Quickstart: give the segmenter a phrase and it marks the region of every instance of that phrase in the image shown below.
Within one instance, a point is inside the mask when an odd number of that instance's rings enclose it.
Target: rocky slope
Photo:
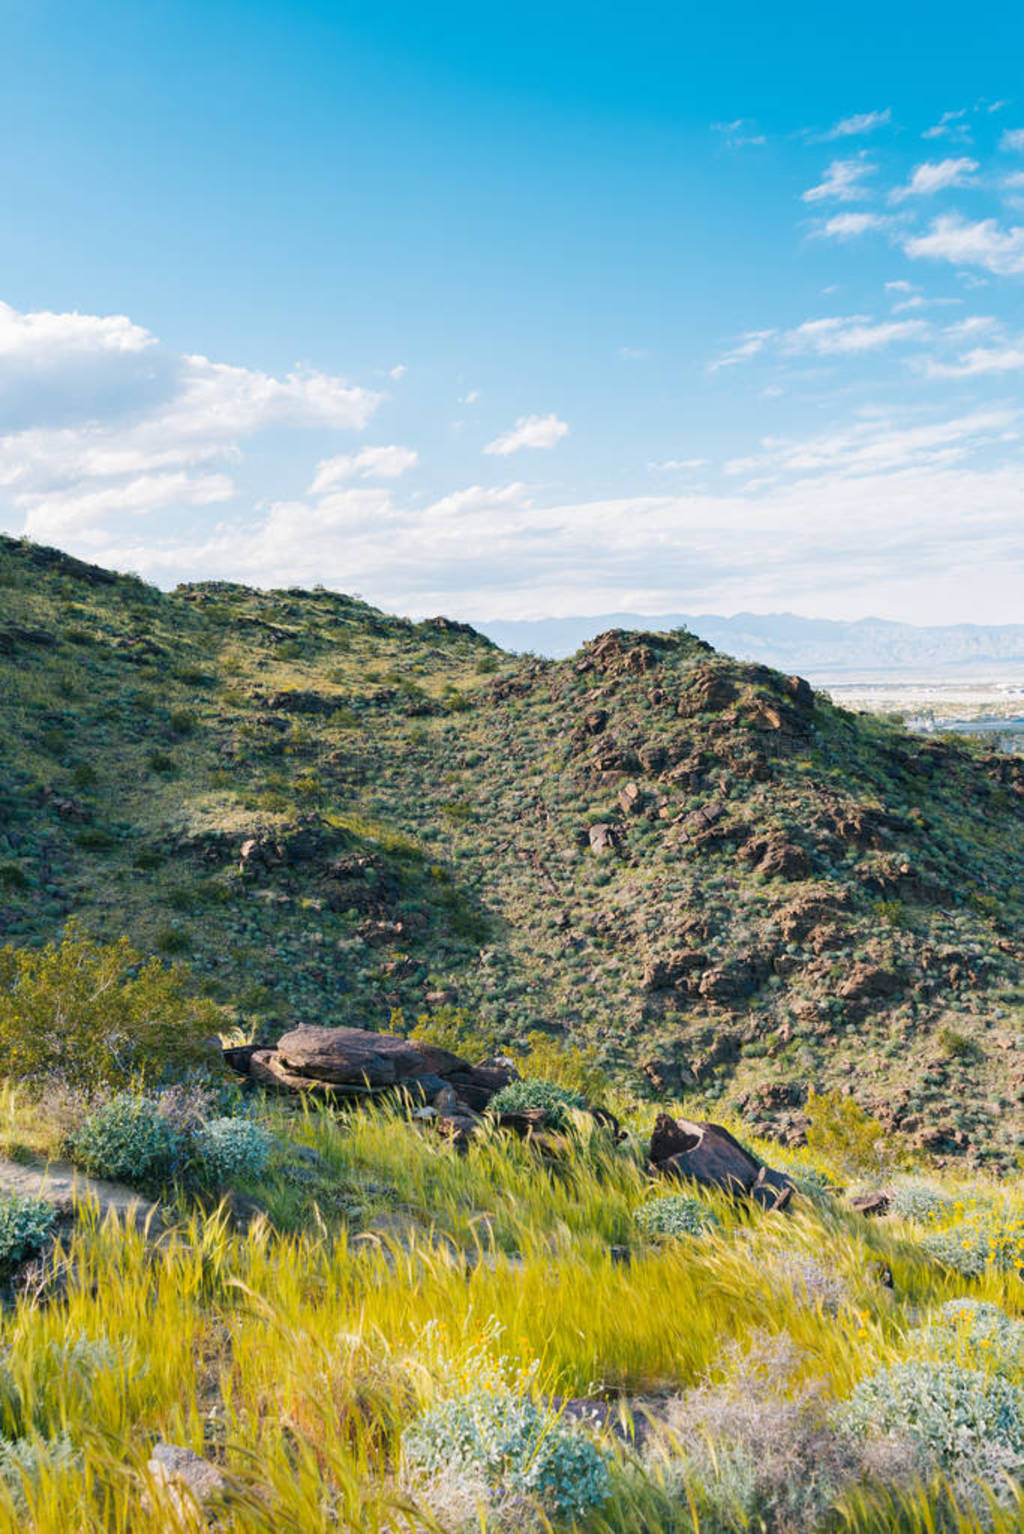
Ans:
[[[606,633],[563,662],[512,658],[460,624],[392,619],[355,600],[321,591],[257,592],[216,582],[167,594],[52,552],[4,539],[0,545],[0,924],[4,941],[39,942],[76,914],[88,928],[188,962],[198,984],[265,1041],[301,1021],[388,1028],[393,1012],[445,1021],[455,1006],[491,1041],[514,1040],[537,1028],[599,1047],[608,1066],[638,1088],[736,1107],[758,1128],[796,1138],[807,1087],[846,1084],[886,1122],[941,1154],[1012,1159],[1024,1127],[1024,1036],[1022,1029],[1024,762],[912,738],[892,726],[838,709],[797,678],[728,659],[689,634]]]

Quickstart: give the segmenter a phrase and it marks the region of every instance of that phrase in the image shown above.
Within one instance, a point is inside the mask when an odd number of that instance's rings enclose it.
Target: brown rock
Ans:
[[[617,851],[620,843],[617,828],[609,823],[601,823],[589,827],[588,838],[591,851],[598,856]]]
[[[284,1067],[298,1074],[333,1083],[370,1086],[385,1086],[410,1077],[433,1074],[448,1077],[453,1071],[471,1069],[464,1060],[450,1052],[424,1042],[352,1028],[330,1028],[305,1025],[284,1035],[277,1046]]]

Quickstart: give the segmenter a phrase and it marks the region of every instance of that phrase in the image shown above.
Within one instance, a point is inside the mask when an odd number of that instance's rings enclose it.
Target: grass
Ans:
[[[800,1199],[793,1214],[775,1217],[709,1198],[720,1224],[695,1240],[642,1240],[631,1217],[653,1190],[639,1154],[594,1140],[549,1163],[504,1134],[484,1137],[461,1156],[399,1115],[360,1112],[345,1118],[268,1109],[285,1149],[260,1192],[271,1213],[243,1235],[232,1231],[225,1210],[186,1214],[158,1240],[96,1216],[85,1219],[51,1258],[64,1280],[47,1303],[25,1294],[5,1310],[1,1325],[6,1373],[0,1393],[0,1428],[6,1436],[67,1437],[76,1458],[42,1467],[13,1495],[0,1489],[10,1526],[56,1532],[180,1527],[146,1479],[148,1449],[158,1437],[190,1446],[228,1471],[241,1490],[222,1525],[235,1531],[434,1528],[430,1491],[417,1491],[402,1468],[402,1429],[481,1353],[534,1370],[530,1388],[540,1397],[605,1396],[639,1413],[715,1374],[732,1340],[742,1349],[763,1334],[789,1336],[803,1360],[800,1372],[840,1400],[867,1374],[908,1354],[908,1334],[924,1314],[955,1294],[970,1293],[1018,1315],[1024,1307],[1020,1278],[1011,1270],[968,1282],[929,1259],[913,1221],[866,1222],[827,1200]],[[614,1459],[612,1497],[580,1527],[604,1534],[703,1527],[628,1447],[607,1445]],[[872,1530],[936,1528],[942,1492],[862,1487],[847,1493],[829,1528]],[[844,1298],[831,1308],[775,1276],[782,1248],[838,1276]],[[961,1205],[1022,1207],[1019,1192],[989,1183],[958,1191]],[[318,1153],[313,1183],[290,1185],[295,1145]],[[891,1293],[871,1278],[870,1262],[888,1263],[896,1286]],[[978,1528],[969,1509],[942,1528]],[[8,1123],[30,1111],[7,1094]],[[629,1243],[627,1261],[611,1248]],[[994,1527],[1014,1527],[1000,1512]]]

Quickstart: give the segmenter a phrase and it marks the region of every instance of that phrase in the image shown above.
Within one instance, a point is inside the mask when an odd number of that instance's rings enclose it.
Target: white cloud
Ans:
[[[661,461],[649,461],[647,466],[650,471],[696,471],[708,466],[709,460],[697,457],[685,459],[669,459]]]
[[[814,352],[820,355],[860,354],[879,350],[894,343],[920,339],[929,332],[925,322],[916,320],[875,322],[863,315],[829,317],[808,321],[784,333],[781,338],[782,349],[790,353]]]
[[[812,203],[827,200],[848,201],[860,199],[868,195],[868,191],[862,184],[864,178],[875,171],[876,166],[866,160],[863,152],[854,158],[833,160],[829,165],[821,182],[802,193],[803,202]]]
[[[0,304],[0,483],[34,537],[60,537],[71,527],[83,534],[89,523],[163,508],[207,506],[235,494],[231,478],[210,468],[240,461],[242,442],[272,428],[360,429],[368,423],[382,396],[329,374],[300,369],[281,376],[173,352],[128,317],[19,312]]]
[[[954,362],[944,363],[929,358],[924,367],[925,375],[932,378],[956,379],[989,375],[997,375],[1024,370],[1024,341],[1014,345],[999,347],[978,347],[968,351]]]
[[[893,220],[876,214],[864,212],[848,212],[835,215],[814,231],[816,237],[829,238],[844,241],[858,237],[868,232],[881,230],[889,226]]]
[[[892,116],[891,109],[852,115],[837,122],[829,132],[824,135],[824,139],[834,139],[851,136],[856,136],[872,132],[881,127],[890,124]]]
[[[1001,439],[1018,424],[1019,412],[996,407],[945,420],[905,426],[889,416],[872,416],[849,427],[808,438],[763,438],[760,453],[728,461],[724,471],[733,476],[770,473],[776,476],[832,475],[844,478],[940,466],[963,459],[981,447]]]
[[[937,123],[922,132],[922,138],[927,139],[947,138],[967,142],[970,138],[970,130],[966,121],[967,109],[958,109],[944,112]]]
[[[968,157],[955,157],[932,162],[925,162],[915,167],[910,180],[905,186],[895,188],[890,194],[890,202],[899,202],[915,196],[928,196],[950,187],[960,187],[971,184],[970,177],[979,167],[978,162]]]
[[[0,301],[0,357],[37,360],[42,356],[51,359],[81,352],[102,353],[135,353],[154,345],[155,337],[123,315],[103,316],[84,315],[77,312],[57,313],[45,311],[21,313]]]
[[[342,455],[321,461],[317,464],[315,476],[310,489],[310,494],[320,494],[348,478],[397,478],[418,463],[418,453],[414,450],[392,444],[388,446],[364,448],[354,455]]]
[[[960,215],[950,214],[934,219],[928,233],[907,238],[902,248],[911,259],[923,258],[946,261],[959,265],[977,265],[998,275],[1018,275],[1024,272],[1024,227],[1015,226],[1004,230],[991,218],[975,222],[966,221]]]
[[[1001,138],[999,146],[1001,150],[1009,152],[1024,152],[1024,128],[1021,129],[1005,130]]]
[[[519,417],[514,426],[486,445],[483,451],[488,454],[504,456],[523,448],[552,449],[569,433],[569,427],[552,412],[545,416],[533,415]]]
[[[389,370],[388,376],[395,381],[399,381],[404,377],[408,370],[407,365],[403,363],[396,365]]]
[[[778,333],[774,330],[764,330],[744,333],[735,346],[709,365],[709,370],[714,371],[743,362],[763,351],[771,339]]]
[[[729,122],[716,122],[711,124],[712,130],[722,135],[729,148],[748,146],[760,146],[766,144],[766,137],[751,120],[739,118]]]
[[[458,404],[466,406],[470,406],[476,403],[480,399],[481,395],[480,390],[476,389],[472,389],[464,396],[458,399]]]

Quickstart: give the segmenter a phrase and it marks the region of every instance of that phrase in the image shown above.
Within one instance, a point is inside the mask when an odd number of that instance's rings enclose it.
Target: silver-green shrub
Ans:
[[[489,1103],[489,1111],[497,1115],[522,1112],[533,1109],[544,1109],[546,1126],[556,1129],[565,1128],[569,1122],[569,1110],[584,1110],[588,1104],[579,1092],[542,1078],[515,1080],[499,1091]]]
[[[39,1253],[52,1231],[56,1220],[56,1213],[52,1205],[31,1197],[12,1195],[0,1198],[0,1277],[9,1276],[20,1264]]]
[[[666,1195],[652,1199],[634,1211],[633,1220],[646,1235],[664,1235],[682,1238],[702,1235],[719,1223],[714,1212],[698,1198],[686,1195]]]
[[[254,1179],[263,1173],[274,1145],[274,1138],[263,1126],[250,1119],[224,1117],[214,1119],[200,1126],[193,1135],[193,1154],[199,1175],[215,1186],[222,1186],[237,1178]]]
[[[950,1197],[923,1183],[911,1182],[897,1186],[892,1193],[890,1203],[890,1212],[902,1218],[926,1225],[935,1225],[948,1218],[954,1208],[954,1202]]]

